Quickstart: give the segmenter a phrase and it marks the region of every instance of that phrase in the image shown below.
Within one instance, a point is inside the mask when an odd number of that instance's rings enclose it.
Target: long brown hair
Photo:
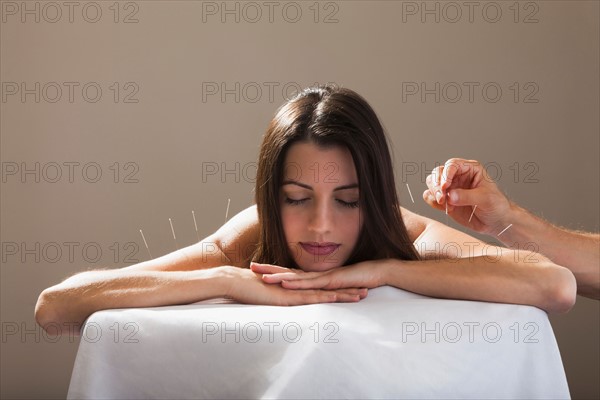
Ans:
[[[351,264],[370,259],[394,258],[406,260],[418,260],[419,256],[410,240],[402,218],[395,183],[392,163],[388,146],[388,139],[378,118],[365,99],[352,90],[331,85],[324,85],[306,88],[278,109],[264,136],[259,155],[255,193],[259,222],[259,242],[252,258],[256,262],[267,263],[298,268],[288,249],[282,225],[279,195],[283,177],[284,162],[287,151],[293,143],[310,141],[321,147],[344,146],[350,151],[355,165],[358,179],[361,216],[364,222],[357,244],[345,264]]]

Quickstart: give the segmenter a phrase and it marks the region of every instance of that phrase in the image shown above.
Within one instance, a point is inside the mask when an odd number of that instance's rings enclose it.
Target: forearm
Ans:
[[[495,259],[485,256],[467,258],[418,261],[385,260],[381,271],[382,283],[424,295],[441,298],[471,300],[532,305],[549,312],[566,312],[574,305],[576,285],[573,275],[566,269],[538,257],[538,263],[528,265],[514,261],[515,254],[511,251],[505,251],[499,258]]]
[[[97,311],[105,309],[147,307],[182,304],[187,304],[201,300],[224,296],[227,292],[226,281],[221,267],[204,270],[167,272],[161,271],[133,271],[113,270],[91,271],[76,275],[59,284],[44,290],[39,297],[35,312],[37,322],[44,328],[49,328],[49,333],[56,333],[57,327],[66,332],[67,328],[75,326],[77,332],[88,316]]]
[[[600,299],[600,235],[596,234],[569,231],[555,226],[539,218],[520,207],[512,204],[511,211],[507,216],[505,221],[507,224],[512,223],[511,227],[499,237],[505,245],[515,249],[525,249],[539,252],[554,262],[571,270],[575,276],[578,286],[578,293],[596,299]]]

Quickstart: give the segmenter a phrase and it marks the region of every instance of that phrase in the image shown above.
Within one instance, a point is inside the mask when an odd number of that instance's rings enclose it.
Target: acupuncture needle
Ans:
[[[198,240],[199,242],[200,240],[200,239],[197,226],[194,210],[192,210],[193,219],[196,232]]]
[[[446,195],[445,204],[445,214],[448,215],[448,194]]]
[[[513,225],[512,223],[510,224],[497,235],[498,236],[499,236],[511,227]]]
[[[230,199],[231,201],[230,197],[228,200],[226,212],[225,217],[225,222],[227,222],[228,215],[230,204]]]
[[[446,225],[450,224],[449,223],[448,208],[448,201],[449,195],[447,192],[445,198],[445,203]]]
[[[477,205],[475,205],[468,221],[470,223],[475,211],[477,207]]]
[[[173,236],[176,246],[177,249],[179,249],[179,248],[176,238],[172,222],[171,218],[169,218],[169,220]]]
[[[406,184],[410,197],[412,201],[412,203],[415,203],[414,199],[409,186],[407,182]]]
[[[150,259],[152,259],[153,258],[149,250],[149,248],[147,244],[146,240],[143,233],[141,229],[139,230],[143,239],[144,244],[147,249]]]

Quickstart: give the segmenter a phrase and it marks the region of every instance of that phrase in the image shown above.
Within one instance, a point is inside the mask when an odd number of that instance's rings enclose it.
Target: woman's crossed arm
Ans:
[[[237,215],[215,233],[198,243],[158,258],[125,268],[87,271],[75,275],[43,291],[38,298],[35,310],[36,322],[51,334],[73,332],[78,332],[87,317],[97,311],[105,309],[147,307],[194,303],[202,300],[220,297],[228,297],[242,303],[258,304],[291,305],[341,301],[356,301],[366,296],[366,289],[322,290],[318,289],[298,290],[285,289],[279,285],[268,285],[261,280],[259,275],[249,269],[249,251],[256,242],[257,217],[253,206]]]
[[[532,305],[549,312],[561,313],[569,311],[575,303],[576,293],[576,283],[573,274],[567,269],[557,265],[539,254],[521,250],[511,250],[484,243],[471,236],[433,220],[418,215],[403,209],[403,216],[410,236],[415,240],[414,244],[424,261],[405,261],[394,259],[368,261],[323,272],[312,272],[306,273],[277,266],[252,264],[251,270],[264,274],[263,281],[273,284],[278,284],[289,289],[363,287],[370,288],[387,285],[433,297]]]

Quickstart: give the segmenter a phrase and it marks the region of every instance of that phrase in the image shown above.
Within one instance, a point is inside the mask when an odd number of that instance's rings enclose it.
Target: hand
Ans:
[[[242,303],[261,305],[276,305],[285,306],[335,302],[356,302],[365,297],[367,291],[358,289],[338,290],[291,290],[280,285],[274,285],[264,282],[260,274],[248,269],[235,267],[220,267],[230,282],[226,296]]]
[[[280,283],[282,287],[289,289],[318,289],[357,290],[353,288],[373,288],[383,285],[383,266],[384,260],[374,260],[358,263],[353,265],[334,268],[330,270],[321,272],[307,272],[266,264],[261,264],[251,263],[251,270],[264,274],[262,278],[264,282],[273,284]]]
[[[489,176],[481,164],[474,160],[468,160],[457,158],[451,158],[444,165],[436,167],[426,179],[428,190],[424,191],[423,198],[431,207],[444,211],[446,210],[446,200],[448,213],[455,221],[478,232],[492,235],[496,235],[509,224],[509,214],[512,206],[509,201]]]

